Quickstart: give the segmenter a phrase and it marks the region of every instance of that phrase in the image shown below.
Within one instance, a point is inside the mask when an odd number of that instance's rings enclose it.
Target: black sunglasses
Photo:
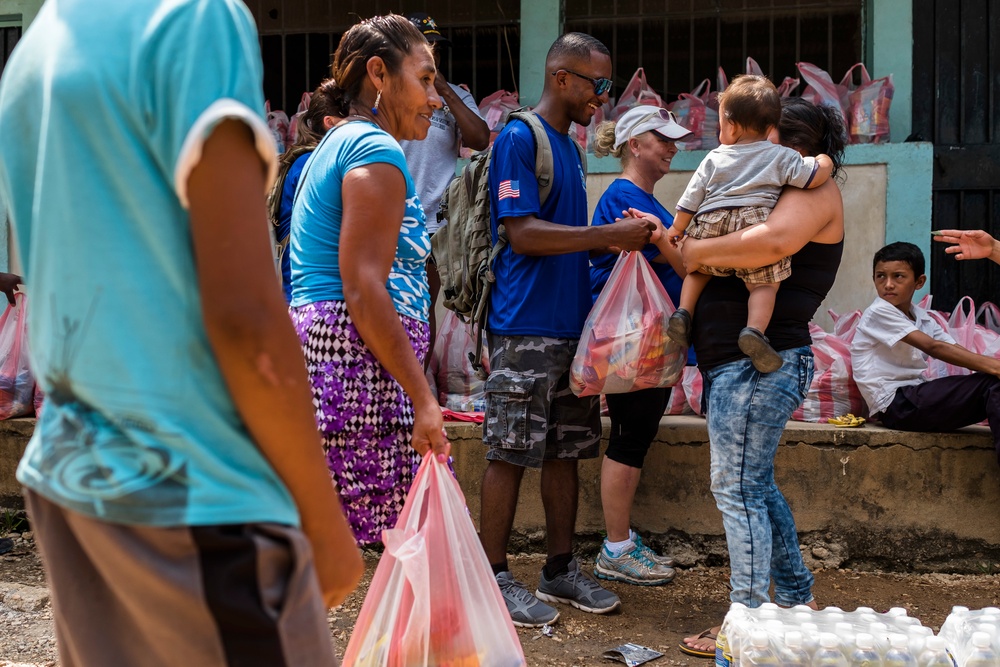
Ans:
[[[608,78],[594,78],[566,69],[562,69],[551,73],[553,76],[557,75],[560,71],[564,71],[580,78],[588,81],[593,85],[595,94],[599,96],[609,92],[613,85],[613,81]]]

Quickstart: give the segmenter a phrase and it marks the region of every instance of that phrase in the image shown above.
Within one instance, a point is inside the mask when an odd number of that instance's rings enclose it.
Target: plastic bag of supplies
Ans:
[[[424,457],[395,528],[383,532],[385,551],[376,570],[343,659],[343,667],[520,667],[526,664],[519,640],[472,522],[458,484],[446,465],[438,462],[434,456]]]
[[[648,388],[673,386],[680,377],[687,360],[687,351],[669,339],[666,333],[667,322],[675,307],[642,252],[622,252],[586,320],[576,353],[570,368],[570,387],[577,396],[595,395],[603,393],[624,393]]]

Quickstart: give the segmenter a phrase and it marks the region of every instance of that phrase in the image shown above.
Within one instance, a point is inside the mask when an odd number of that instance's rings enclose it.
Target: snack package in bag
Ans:
[[[34,411],[35,378],[29,367],[26,325],[27,320],[26,307],[26,297],[20,293],[15,294],[16,306],[8,305],[0,318],[0,419],[31,415]]]
[[[605,393],[624,393],[648,388],[672,386],[679,380],[687,359],[687,350],[670,340],[666,333],[668,319],[675,309],[664,288],[641,252],[622,252],[586,320],[576,353],[570,368],[570,386],[575,395],[584,396]]]
[[[431,455],[423,459],[395,528],[382,532],[385,548],[356,623],[342,663],[344,667],[520,667],[526,664],[519,640],[468,512],[457,482],[447,467]]]

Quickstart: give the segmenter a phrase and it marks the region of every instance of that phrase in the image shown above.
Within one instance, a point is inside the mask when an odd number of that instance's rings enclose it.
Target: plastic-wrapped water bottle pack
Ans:
[[[786,609],[769,602],[754,610],[733,602],[717,638],[716,667],[1000,667],[1000,609],[994,608],[972,611],[964,607],[955,607],[937,636],[903,608],[894,608],[884,613],[877,613],[871,608],[861,607],[849,613],[833,606],[818,611],[802,605]]]

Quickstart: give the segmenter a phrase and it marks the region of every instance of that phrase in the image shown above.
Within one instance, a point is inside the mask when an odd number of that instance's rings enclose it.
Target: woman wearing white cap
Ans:
[[[652,551],[630,527],[630,514],[644,459],[669,400],[669,388],[652,388],[629,393],[606,395],[611,421],[611,436],[602,466],[601,490],[607,537],[596,561],[595,576],[644,585],[665,584],[674,578],[673,561]],[[653,196],[653,187],[670,169],[671,160],[678,151],[675,142],[690,132],[677,124],[668,110],[652,106],[638,106],[626,112],[615,122],[603,123],[597,130],[595,154],[601,156],[609,154],[621,160],[622,173],[603,194],[595,210],[593,226],[612,224],[630,209],[653,213],[668,227],[673,217]],[[664,251],[650,243],[643,251],[674,303],[678,303],[684,271],[679,250],[663,243]],[[594,299],[600,294],[618,257],[610,252],[592,257],[591,280]]]

